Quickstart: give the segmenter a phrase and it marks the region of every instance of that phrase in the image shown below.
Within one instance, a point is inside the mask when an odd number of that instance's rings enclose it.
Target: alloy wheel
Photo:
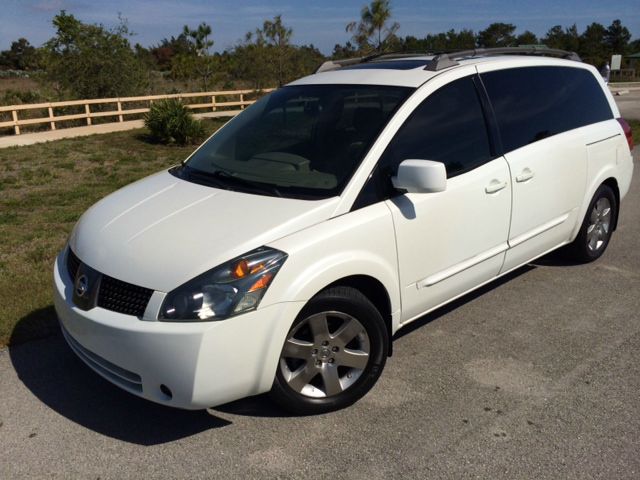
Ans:
[[[371,350],[370,339],[364,326],[354,317],[345,313],[334,311],[328,311],[311,315],[298,324],[290,333],[285,343],[280,360],[280,367],[283,378],[292,390],[305,396],[313,398],[322,398],[337,395],[351,387],[361,376],[369,362]]]
[[[595,252],[601,249],[606,242],[610,232],[612,215],[612,211],[611,204],[608,198],[602,197],[596,202],[590,215],[589,224],[586,233],[587,246],[590,251]]]

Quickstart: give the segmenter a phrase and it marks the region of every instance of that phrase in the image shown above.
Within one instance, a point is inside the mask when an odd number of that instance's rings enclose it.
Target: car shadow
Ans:
[[[221,412],[240,416],[270,418],[282,418],[297,417],[301,415],[292,414],[282,409],[269,398],[269,394],[265,393],[257,396],[249,397],[211,408],[210,410],[216,412]]]
[[[545,255],[531,262],[531,265],[549,267],[567,267],[584,265],[584,262],[576,260],[571,254],[568,246],[564,246]]]
[[[10,341],[9,356],[18,377],[34,396],[57,413],[76,423],[96,432],[126,442],[147,446],[167,443],[197,434],[203,431],[227,426],[232,423],[206,410],[190,411],[169,408],[134,396],[109,383],[91,370],[78,359],[65,342],[58,325],[55,312],[51,306],[24,317],[15,328]],[[24,339],[25,331],[29,331],[41,322],[48,326],[51,337],[21,344],[17,342]],[[52,332],[53,324],[58,331]]]
[[[394,336],[394,340],[401,338],[421,328],[437,319],[491,291],[498,288],[506,283],[536,268],[534,264],[527,264],[459,298],[413,321],[408,325],[399,330]]]

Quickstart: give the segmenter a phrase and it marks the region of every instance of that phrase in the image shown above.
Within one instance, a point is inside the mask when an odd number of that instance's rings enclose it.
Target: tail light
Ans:
[[[633,150],[634,146],[632,131],[632,130],[629,124],[622,118],[617,118],[617,120],[622,127],[628,143],[630,151],[631,150]]]

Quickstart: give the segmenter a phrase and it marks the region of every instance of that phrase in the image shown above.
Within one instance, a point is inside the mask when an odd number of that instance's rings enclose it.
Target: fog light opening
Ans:
[[[162,384],[160,386],[160,390],[165,397],[170,400],[170,398],[171,400],[173,395],[172,392],[166,385]]]

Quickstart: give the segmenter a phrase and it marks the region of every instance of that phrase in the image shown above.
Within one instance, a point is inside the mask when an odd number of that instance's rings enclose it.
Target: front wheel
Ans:
[[[614,192],[608,185],[603,184],[599,187],[591,201],[580,230],[574,242],[568,246],[570,252],[575,259],[581,262],[590,262],[599,258],[604,252],[608,245],[612,234],[612,230],[618,213],[618,206]]]
[[[291,327],[283,347],[272,391],[272,397],[284,408],[297,414],[316,414],[343,408],[352,404],[366,394],[373,386],[383,370],[387,357],[389,338],[382,316],[373,304],[358,290],[348,287],[333,287],[322,292],[310,300]]]

